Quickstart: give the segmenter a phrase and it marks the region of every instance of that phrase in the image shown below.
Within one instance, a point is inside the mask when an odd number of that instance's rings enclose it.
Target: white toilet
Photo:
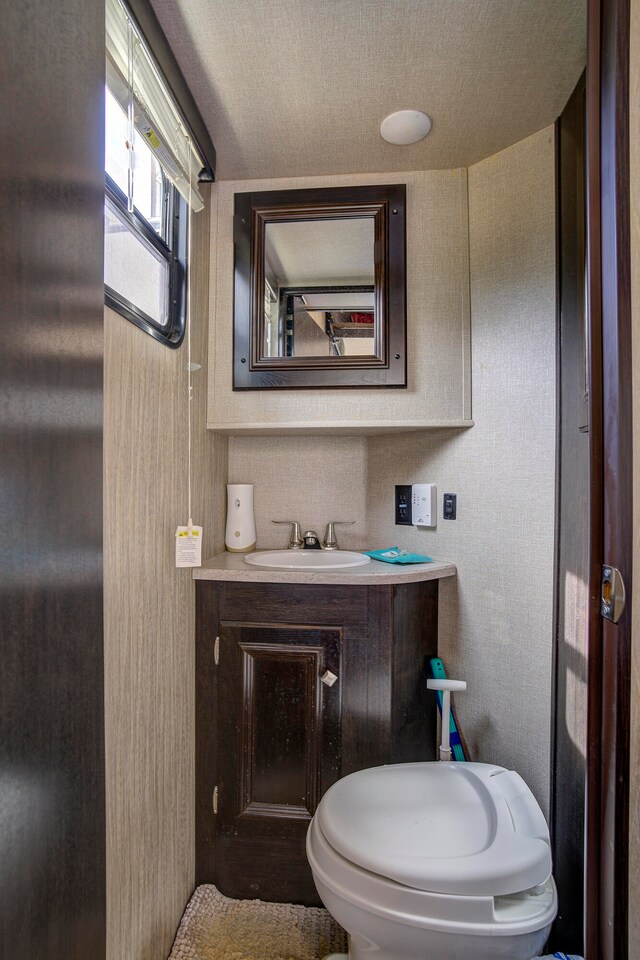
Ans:
[[[349,960],[528,960],[541,952],[557,912],[557,896],[553,880],[548,827],[533,794],[517,773],[486,763],[434,762],[391,765],[367,769],[347,776],[331,787],[319,804],[307,834],[307,853],[317,890],[327,909],[349,934]]]

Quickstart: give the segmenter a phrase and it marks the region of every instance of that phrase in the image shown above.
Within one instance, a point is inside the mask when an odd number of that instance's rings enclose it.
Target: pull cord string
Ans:
[[[186,317],[187,351],[188,383],[188,535],[192,536],[192,431],[192,390],[191,335],[191,329],[192,273],[191,268],[192,246],[192,189],[191,139],[186,133],[188,163],[189,167],[189,200],[187,206],[187,294]]]

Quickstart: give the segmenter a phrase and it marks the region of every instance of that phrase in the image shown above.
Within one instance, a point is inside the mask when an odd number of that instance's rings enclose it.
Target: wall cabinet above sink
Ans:
[[[223,181],[214,186],[212,212],[212,251],[208,428],[230,435],[303,433],[312,434],[365,434],[434,428],[471,426],[470,377],[470,332],[467,173],[464,169],[389,174],[254,181]],[[313,388],[295,387],[264,390],[233,390],[234,286],[234,203],[236,193],[369,185],[394,183],[406,185],[406,336],[407,371],[406,388],[389,387]]]

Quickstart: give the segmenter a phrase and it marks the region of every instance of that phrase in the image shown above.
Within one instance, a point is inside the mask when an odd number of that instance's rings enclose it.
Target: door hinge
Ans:
[[[618,623],[625,606],[625,586],[622,576],[617,568],[605,564],[602,568],[601,591],[601,613],[602,617],[614,623]]]
[[[214,661],[215,665],[219,665],[220,649],[220,637],[216,636],[214,643]]]
[[[216,785],[213,791],[212,799],[212,803],[213,813],[217,815],[218,811],[218,786]]]

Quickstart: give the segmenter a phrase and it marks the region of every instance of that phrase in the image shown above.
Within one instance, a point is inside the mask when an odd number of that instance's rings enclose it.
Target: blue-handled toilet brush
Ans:
[[[466,682],[447,679],[443,661],[439,658],[430,658],[429,667],[432,678],[427,680],[427,687],[435,691],[442,722],[442,742],[440,748],[440,760],[469,761],[469,755],[459,730],[455,713],[451,705],[451,692],[466,690]]]

